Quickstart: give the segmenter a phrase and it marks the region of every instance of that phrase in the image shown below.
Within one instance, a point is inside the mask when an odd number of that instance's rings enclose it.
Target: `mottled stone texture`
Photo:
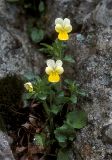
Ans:
[[[54,30],[54,25],[53,23],[56,18],[60,17],[64,18],[66,17],[70,18],[73,26],[73,30],[75,31],[80,30],[81,25],[82,26],[84,18],[95,9],[97,5],[100,0],[55,0],[49,1],[51,0],[46,0],[46,4],[47,4],[46,8],[47,8],[46,18],[46,22],[44,23],[45,27],[46,25],[47,31],[46,31],[49,37],[50,36],[53,34]]]
[[[74,78],[75,79],[79,82],[84,89],[88,91],[90,100],[89,102],[85,102],[82,106],[88,114],[88,126],[83,129],[79,132],[77,132],[77,137],[75,143],[74,141],[74,145],[80,153],[82,159],[91,160],[89,159],[96,160],[107,160],[105,159],[111,160],[112,137],[110,135],[112,119],[112,79],[111,75],[112,69],[112,31],[110,27],[106,28],[100,27],[102,26],[97,26],[97,28],[95,28],[96,40],[96,46],[94,43],[93,47],[89,46],[86,42],[80,44],[76,42],[71,48],[70,52],[74,52],[75,60],[76,58],[76,63],[74,67],[75,71]],[[69,45],[71,46],[71,42],[75,40],[73,36],[73,40],[71,36],[71,40]],[[73,46],[76,45],[75,47]]]
[[[11,5],[10,7],[9,4],[5,4],[5,1],[4,0],[0,1],[0,70],[0,78],[8,73],[16,73],[22,75],[25,73],[30,72],[39,73],[42,64],[39,62],[43,60],[42,55],[40,55],[38,51],[33,47],[29,41],[27,34],[25,30],[25,23],[24,24],[21,18],[20,20],[19,14],[19,10],[15,7]],[[24,21],[25,22],[25,18]]]
[[[0,131],[0,142],[1,140],[0,145],[0,160],[14,160],[14,158],[11,150],[8,142],[8,137],[6,133],[2,131]]]
[[[14,158],[12,152],[10,148],[8,137],[6,132],[5,129],[4,123],[1,116],[0,117],[0,160],[14,160]]]

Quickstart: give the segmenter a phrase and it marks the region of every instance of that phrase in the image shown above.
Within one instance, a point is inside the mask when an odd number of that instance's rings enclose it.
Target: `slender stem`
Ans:
[[[50,109],[52,106],[52,93],[51,95],[52,86],[50,86]]]
[[[62,90],[62,81],[60,79],[60,90]]]
[[[43,106],[46,113],[48,116],[49,118],[49,109],[47,104],[45,100],[43,103]]]
[[[53,122],[53,117],[51,112],[50,114],[50,124],[51,132],[52,132],[54,127]],[[52,86],[50,86],[50,110],[52,108],[52,104],[53,96],[51,92],[52,90]]]
[[[43,103],[43,105],[44,109],[46,114],[47,114],[48,121],[50,126],[49,127],[49,128],[52,134],[53,128],[53,119],[51,114],[49,110],[49,108],[45,100]]]
[[[59,48],[60,46],[60,51],[59,56],[61,60],[62,58],[62,46],[63,42],[60,41],[60,45]]]

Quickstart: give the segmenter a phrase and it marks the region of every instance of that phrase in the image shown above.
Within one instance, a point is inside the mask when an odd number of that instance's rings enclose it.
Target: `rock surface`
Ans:
[[[10,147],[8,140],[8,138],[7,134],[5,130],[4,124],[1,115],[0,117],[0,160],[14,160],[14,158],[11,150]]]
[[[95,10],[91,14],[87,15],[87,22],[86,24],[87,30],[81,33],[84,35],[86,31],[85,41],[81,42],[76,39],[76,35],[72,34],[68,46],[69,44],[70,53],[73,53],[76,60],[76,63],[74,67],[75,72],[74,77],[89,94],[91,101],[85,102],[82,106],[88,114],[88,126],[83,129],[77,133],[76,141],[74,143],[74,150],[78,150],[80,153],[80,159],[89,160],[111,160],[112,158],[112,129],[112,32],[110,16],[107,12],[110,12],[107,7],[110,1],[102,1],[102,4],[99,3]],[[88,36],[92,41],[88,44]],[[106,10],[101,11],[103,7]],[[102,18],[102,13],[104,15]],[[84,21],[84,26],[86,21]],[[77,152],[76,155],[77,157]]]
[[[85,159],[90,160],[88,159],[95,160],[110,160],[112,159],[111,154],[112,154],[111,150],[112,146],[112,140],[110,135],[112,119],[111,120],[112,108],[112,79],[111,75],[112,67],[112,30],[109,28],[103,28],[99,27],[95,29],[96,37],[96,45],[93,49],[88,47],[87,45],[83,44],[77,48],[75,54],[77,61],[77,63],[75,67],[73,67],[77,70],[77,74],[74,76],[77,77],[77,81],[80,82],[84,89],[88,91],[89,95],[91,98],[91,102],[88,102],[81,106],[87,111],[88,115],[88,126],[85,128],[81,130],[81,133],[77,133],[76,143],[75,141],[74,144],[81,152],[81,156]],[[105,138],[105,134],[107,137],[109,138]]]
[[[66,17],[70,18],[73,26],[74,31],[77,32],[75,31],[80,31],[81,27],[83,23],[84,18],[85,20],[85,16],[86,16],[94,10],[100,0],[60,0],[62,1],[58,0],[54,0],[50,1],[51,0],[46,0],[47,5],[46,18],[46,24],[44,21],[45,28],[46,26],[47,30],[46,33],[47,31],[48,36],[52,35],[54,32],[54,25],[53,23],[55,19],[59,17],[66,18]]]
[[[25,24],[24,23],[21,25],[22,22],[18,20],[21,19],[18,17],[19,11],[16,7],[7,5],[5,4],[5,0],[1,0],[3,1],[0,1],[0,70],[0,77],[2,77],[7,74],[10,73],[14,73],[18,74],[23,75],[28,72],[39,73],[42,64],[39,62],[43,60],[42,55],[39,54],[39,53],[34,46],[32,46],[30,42],[26,32],[24,28],[25,28]],[[22,27],[19,29],[20,25]]]
[[[7,134],[1,131],[0,132],[0,142],[1,140],[0,145],[0,159],[3,160],[14,160],[14,158],[11,150],[10,147],[8,140],[8,138]]]

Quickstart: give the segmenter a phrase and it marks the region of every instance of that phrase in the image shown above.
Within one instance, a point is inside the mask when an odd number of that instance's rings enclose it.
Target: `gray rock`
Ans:
[[[44,19],[44,24],[45,28],[47,28],[46,32],[49,37],[54,34],[54,23],[55,19],[59,17],[66,18],[66,17],[70,18],[74,29],[74,31],[80,30],[83,23],[84,18],[93,10],[94,10],[96,6],[100,0],[60,0],[54,0],[50,1],[48,0],[46,1],[47,5],[46,16],[45,14],[46,19]]]
[[[3,160],[14,160],[14,158],[11,150],[9,144],[7,136],[8,135],[4,132],[0,131],[0,142],[1,140],[0,145],[0,159]]]
[[[78,8],[77,7],[77,12],[74,19],[78,25],[79,24],[82,25],[83,23],[84,18],[90,13],[94,10],[99,1],[100,0],[94,0],[96,1],[92,0],[83,0],[85,1],[80,1],[80,4]]]
[[[8,138],[7,132],[6,132],[3,120],[1,116],[0,117],[0,160],[14,160],[14,158],[11,150],[10,147],[9,143]]]
[[[0,3],[0,13],[3,14],[4,14],[4,11],[6,11],[6,5],[4,0],[1,0]]]
[[[111,75],[112,67],[112,31],[111,27],[104,27],[103,23],[101,27],[98,22],[95,27],[90,24],[88,26],[87,34],[85,37],[84,35],[85,39],[82,43],[76,39],[76,35],[71,35],[71,38],[68,43],[69,48],[69,52],[72,53],[75,58],[76,62],[77,63],[73,66],[75,71],[74,75],[74,79],[79,83],[80,83],[83,88],[87,91],[91,100],[90,102],[86,101],[83,105],[82,103],[82,108],[85,110],[88,115],[88,126],[81,130],[82,131],[77,132],[76,140],[74,142],[74,150],[76,150],[80,151],[80,155],[82,159],[87,160],[101,160],[112,159],[111,155],[111,150],[112,146],[110,142],[111,136],[112,113],[112,79]],[[95,40],[94,41],[89,43],[88,42],[88,36]],[[107,126],[110,125],[109,129],[105,126]],[[104,139],[105,135],[106,137],[104,141]],[[105,132],[103,131],[105,128]]]
[[[86,21],[88,26],[90,23],[96,25],[96,24],[98,25],[102,25],[106,27],[111,26],[112,24],[112,1],[110,0],[101,0],[97,5],[95,9],[87,15],[86,15],[83,20],[84,24]]]
[[[21,75],[23,75],[28,72],[35,73],[39,74],[43,65],[43,64],[39,62],[43,60],[43,58],[41,54],[40,54],[34,46],[32,46],[30,42],[27,34],[25,29],[26,27],[24,23],[20,26],[21,20],[20,22],[17,18],[17,14],[19,11],[15,7],[7,5],[5,5],[5,1],[0,1],[1,12],[0,19],[0,69],[1,69],[0,73],[0,77],[2,77],[9,73],[15,73]],[[20,29],[16,29],[18,25]],[[8,8],[7,9],[7,10],[4,9]],[[16,27],[15,25],[16,23]]]
[[[110,144],[111,146],[112,142],[112,124],[111,124],[107,126],[106,125],[102,132],[104,142]]]
[[[94,21],[95,19],[96,23],[102,24],[106,26],[108,26],[112,25],[112,1],[110,0],[103,0],[102,2],[101,0],[101,4],[100,2],[93,13]]]

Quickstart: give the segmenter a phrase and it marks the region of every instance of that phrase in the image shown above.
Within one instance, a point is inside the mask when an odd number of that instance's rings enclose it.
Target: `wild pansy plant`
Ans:
[[[46,48],[42,48],[41,52],[42,51],[47,52],[50,58],[52,58],[46,61],[45,75],[41,78],[39,76],[34,80],[32,82],[28,82],[24,84],[25,87],[28,92],[27,95],[27,99],[31,100],[33,104],[34,103],[37,103],[40,108],[44,114],[44,116],[42,115],[43,119],[40,119],[42,125],[40,130],[36,133],[35,134],[34,138],[36,141],[36,145],[43,150],[40,151],[43,152],[44,155],[48,155],[51,154],[57,157],[58,160],[60,160],[64,159],[69,160],[70,158],[68,153],[71,145],[71,149],[72,147],[72,143],[75,138],[75,134],[76,130],[74,129],[79,129],[83,128],[86,124],[87,120],[87,117],[84,111],[80,108],[78,108],[78,107],[81,101],[82,103],[82,98],[80,97],[86,96],[85,92],[81,90],[74,80],[69,79],[65,79],[63,74],[64,70],[63,65],[64,61],[71,62],[69,63],[74,63],[74,59],[64,53],[65,47],[65,43],[62,41],[65,41],[69,39],[69,37],[68,33],[72,31],[72,27],[68,18],[63,19],[58,17],[55,21],[55,30],[59,33],[58,35],[58,39],[51,45],[45,44],[41,44]],[[40,116],[41,118],[41,114],[40,112]]]

